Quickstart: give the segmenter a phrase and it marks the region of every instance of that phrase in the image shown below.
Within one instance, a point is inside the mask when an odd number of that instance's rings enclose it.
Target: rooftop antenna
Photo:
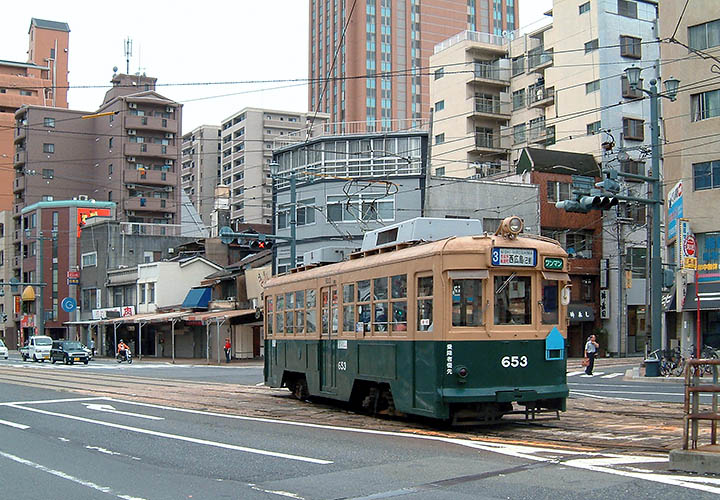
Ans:
[[[132,55],[132,40],[129,36],[124,42],[124,52],[126,60],[126,74],[130,74],[129,71],[129,64],[130,58]]]

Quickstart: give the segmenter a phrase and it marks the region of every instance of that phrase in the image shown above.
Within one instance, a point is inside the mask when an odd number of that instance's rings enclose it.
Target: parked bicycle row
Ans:
[[[678,347],[667,350],[657,350],[653,351],[647,356],[646,360],[659,361],[659,372],[661,376],[683,376],[688,359],[695,359],[696,348],[693,346],[683,351]],[[719,359],[720,355],[717,350],[710,346],[706,345],[702,349],[700,355],[700,359]],[[701,365],[692,368],[697,372],[692,375],[699,376],[712,373],[712,365]]]

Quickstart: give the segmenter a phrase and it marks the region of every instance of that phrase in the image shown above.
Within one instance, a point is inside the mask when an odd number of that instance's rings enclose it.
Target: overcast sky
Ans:
[[[130,61],[130,73],[143,72],[158,79],[158,92],[184,104],[184,133],[201,124],[218,124],[225,118],[246,106],[298,111],[307,110],[307,92],[304,82],[294,83],[307,77],[308,0],[242,0],[231,2],[211,0],[197,1],[126,0],[120,3],[34,0],[14,3],[12,9],[4,9],[0,34],[0,60],[27,61],[28,31],[32,17],[69,23],[70,29],[70,86],[75,87],[91,86],[96,88],[70,88],[69,99],[70,108],[91,111],[98,107],[107,88],[115,66],[125,73],[124,40],[129,36],[133,42],[133,54]],[[552,5],[552,0],[520,0],[520,27],[539,19]],[[235,82],[223,86],[217,82]]]

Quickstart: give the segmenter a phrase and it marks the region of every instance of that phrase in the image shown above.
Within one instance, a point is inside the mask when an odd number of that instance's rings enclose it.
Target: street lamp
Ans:
[[[650,89],[644,89],[639,86],[641,69],[634,66],[624,69],[630,88],[640,90],[650,96],[651,110],[651,174],[649,182],[652,186],[652,229],[651,244],[652,248],[650,272],[651,276],[651,295],[650,299],[651,315],[651,338],[652,350],[661,349],[661,335],[662,313],[661,307],[662,297],[662,264],[660,250],[660,221],[661,215],[660,208],[662,204],[660,174],[659,107],[659,97],[666,97],[672,101],[676,99],[679,81],[672,76],[664,81],[666,94],[659,94],[657,90],[657,83],[655,79],[650,80]]]

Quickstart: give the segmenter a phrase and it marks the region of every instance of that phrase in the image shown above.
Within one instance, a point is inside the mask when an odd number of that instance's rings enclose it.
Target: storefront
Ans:
[[[591,306],[583,304],[568,304],[568,357],[582,357],[584,354],[584,347],[587,339],[593,332],[595,321],[595,315],[594,310]],[[601,346],[605,348],[608,346]]]

